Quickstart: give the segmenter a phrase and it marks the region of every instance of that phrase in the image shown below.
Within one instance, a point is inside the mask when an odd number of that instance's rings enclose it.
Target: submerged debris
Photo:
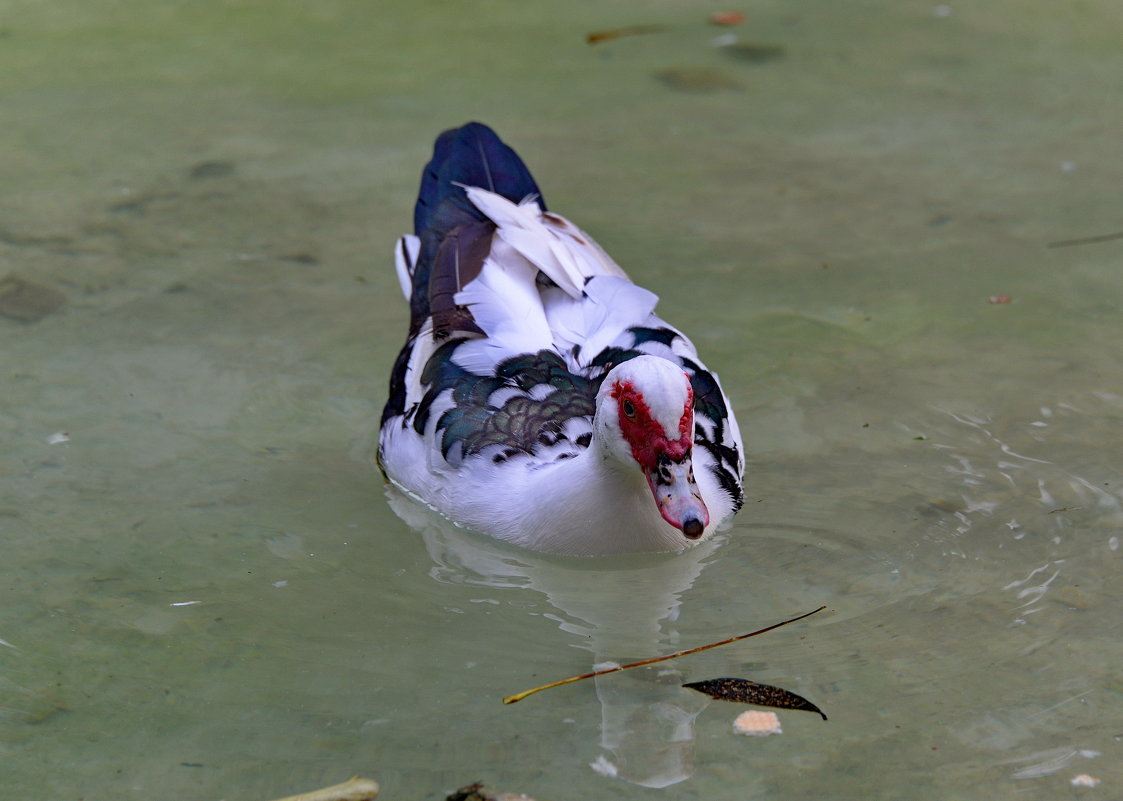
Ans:
[[[493,794],[484,790],[484,786],[480,781],[463,787],[446,797],[446,801],[535,801],[531,797],[524,794],[504,793]]]
[[[682,686],[710,696],[716,699],[779,708],[809,711],[820,714],[823,719],[827,721],[827,716],[816,706],[802,697],[781,688],[738,678],[719,678],[697,682],[687,683]]]
[[[463,787],[446,797],[446,801],[486,801],[487,797],[482,794],[483,785],[480,781]]]
[[[744,88],[742,84],[727,73],[719,69],[700,67],[676,67],[658,71],[653,74],[655,79],[669,88],[679,91],[693,93],[707,93],[725,90],[739,90]]]
[[[786,48],[781,44],[734,41],[729,43],[722,43],[717,46],[722,52],[737,60],[754,64],[764,64],[784,58],[786,54]]]
[[[216,160],[214,161],[203,161],[191,167],[188,173],[188,177],[193,180],[209,179],[214,178],[224,178],[232,176],[236,170],[233,162]]]
[[[36,322],[56,311],[65,303],[65,295],[53,288],[29,282],[13,275],[0,279],[0,315],[23,322]]]

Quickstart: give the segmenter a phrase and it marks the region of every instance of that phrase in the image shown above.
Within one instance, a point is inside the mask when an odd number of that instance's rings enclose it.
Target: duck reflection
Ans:
[[[401,519],[420,533],[434,565],[429,575],[441,582],[510,589],[527,588],[542,593],[561,615],[547,616],[593,653],[589,668],[607,662],[624,663],[655,656],[673,649],[671,625],[678,617],[681,594],[690,588],[725,539],[720,535],[682,553],[626,557],[564,558],[518,549],[463,530],[389,485],[387,491],[390,506]],[[595,771],[643,786],[657,788],[679,783],[693,774],[694,720],[708,702],[703,696],[681,689],[683,678],[673,666],[659,664],[594,679],[602,713],[601,745],[605,752],[591,766]]]

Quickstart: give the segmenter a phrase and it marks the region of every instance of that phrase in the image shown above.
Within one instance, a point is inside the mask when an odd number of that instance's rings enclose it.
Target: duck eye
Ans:
[[[634,405],[631,400],[625,398],[622,402],[621,407],[624,414],[628,419],[634,419],[636,414],[636,410]]]

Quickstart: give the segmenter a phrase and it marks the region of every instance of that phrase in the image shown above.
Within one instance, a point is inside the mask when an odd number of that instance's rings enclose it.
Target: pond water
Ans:
[[[1123,484],[1119,436],[1123,424],[1122,53],[1118,2],[755,2],[737,27],[708,25],[708,4],[579,0],[571,4],[234,0],[206,3],[13,0],[0,4],[0,543],[0,744],[6,797],[70,799],[268,799],[368,774],[390,799],[440,798],[471,781],[547,799],[1023,798],[1118,797],[1123,790]],[[410,224],[417,177],[438,132],[474,118],[491,124],[530,164],[551,206],[592,233],[638,281],[661,295],[661,315],[688,332],[731,396],[749,447],[747,505],[719,540],[682,555],[580,561],[537,556],[452,529],[385,491],[371,454],[390,366],[405,334],[406,313],[392,269],[391,244]],[[718,676],[743,676],[805,695],[830,717],[781,710],[782,736],[734,736],[735,705],[709,701],[677,685]],[[648,658],[750,631],[822,605],[818,616],[760,637],[653,667],[560,687],[505,707],[502,696],[613,661]],[[588,45],[586,34],[637,25],[658,27]]]

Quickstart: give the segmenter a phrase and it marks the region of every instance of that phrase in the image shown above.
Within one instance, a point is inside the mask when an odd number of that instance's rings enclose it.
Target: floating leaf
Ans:
[[[778,708],[811,711],[819,714],[826,721],[828,717],[816,706],[800,696],[780,688],[739,678],[718,678],[697,682],[687,683],[682,686],[708,695],[715,699]]]
[[[648,24],[631,26],[608,30],[597,31],[587,34],[586,41],[590,45],[625,37],[656,33],[666,30],[666,26],[658,24]]]

